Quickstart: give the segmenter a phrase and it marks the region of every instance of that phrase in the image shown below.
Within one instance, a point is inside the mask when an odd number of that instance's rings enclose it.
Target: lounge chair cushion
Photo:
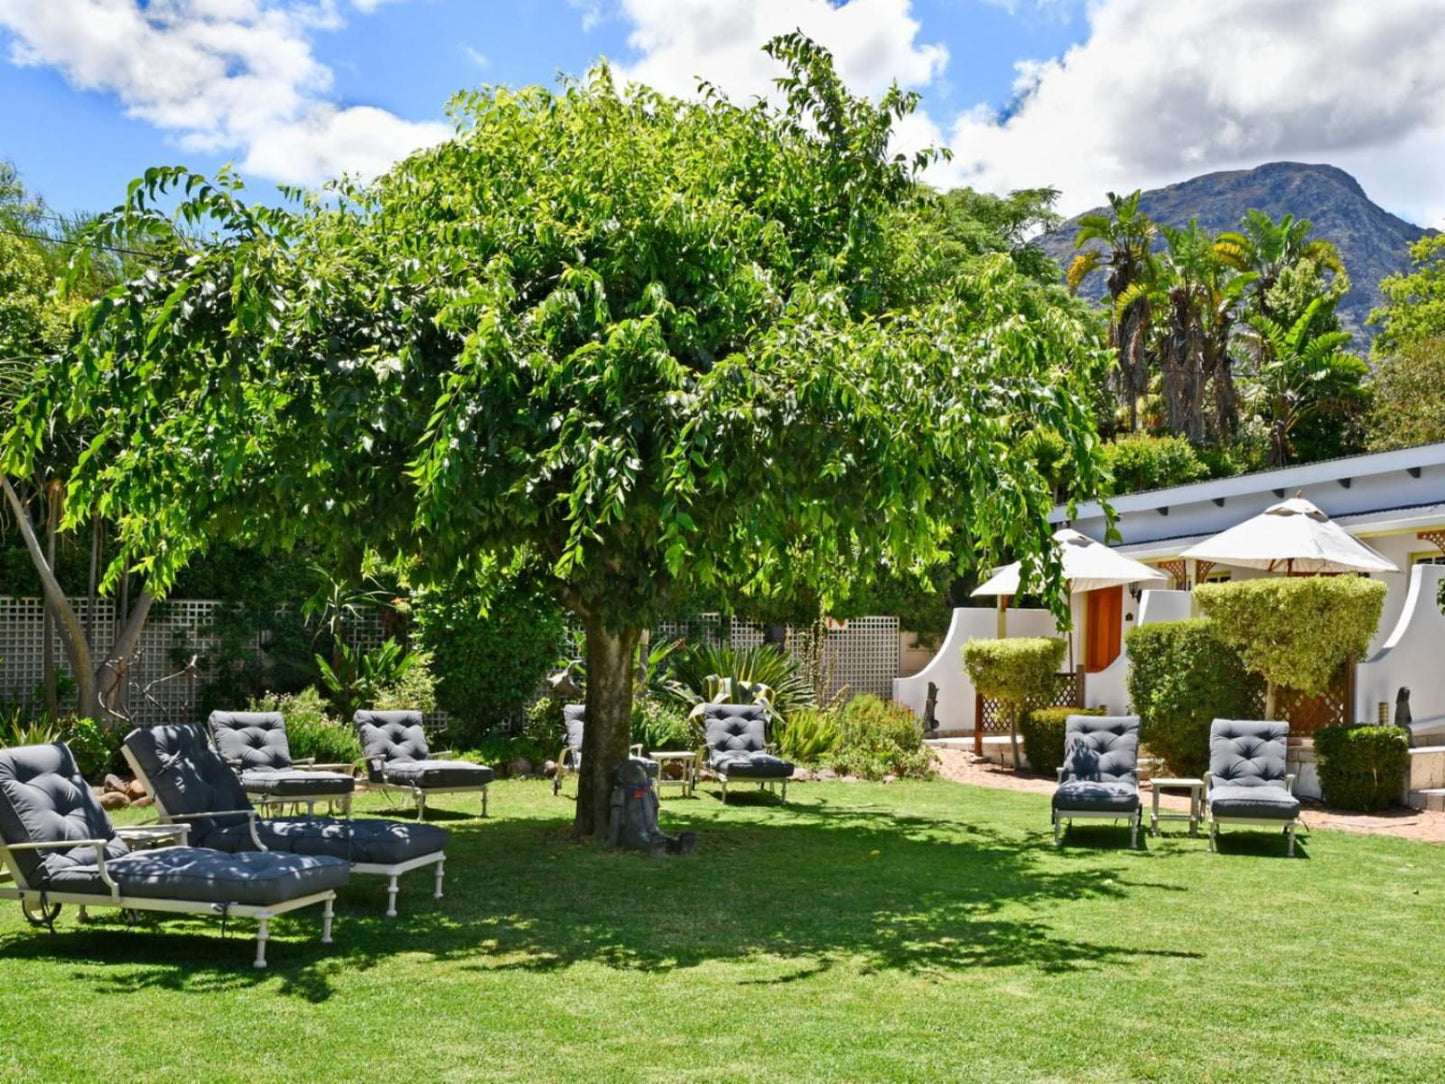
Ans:
[[[772,779],[790,778],[796,768],[792,763],[778,757],[763,753],[724,753],[710,758],[710,764],[715,770],[725,773],[731,778]]]
[[[295,770],[253,770],[242,772],[242,785],[248,794],[261,795],[270,798],[283,798],[295,796],[310,797],[343,797],[354,792],[355,781],[351,776],[335,772],[319,772]]]
[[[1210,731],[1210,769],[1212,786],[1226,783],[1244,786],[1260,786],[1283,781],[1287,773],[1288,723],[1280,721],[1214,719]]]
[[[446,829],[431,825],[365,818],[347,820],[320,817],[316,818],[280,818],[257,820],[257,834],[269,851],[298,855],[329,856],[355,863],[394,865],[411,859],[445,850],[450,838]],[[254,850],[248,825],[238,825],[213,833],[207,839],[207,845],[232,854]]]
[[[349,865],[338,858],[257,852],[230,854],[211,849],[187,846],[136,851],[106,862],[107,875],[120,886],[122,895],[149,899],[162,898],[204,902],[268,906],[337,888],[348,882]],[[92,893],[109,898],[109,890],[101,880],[94,862],[74,864],[48,878],[42,887],[59,892]]]
[[[584,737],[585,715],[585,704],[568,704],[563,706],[563,715],[567,746],[576,754],[580,754]]]
[[[1140,716],[1101,716],[1069,715],[1065,724],[1065,744],[1062,779],[1066,782],[1074,780],[1116,784],[1138,789],[1137,760],[1140,724]]]
[[[216,747],[226,761],[239,764],[243,770],[258,769],[287,770],[293,766],[282,714],[278,712],[232,712],[214,711],[209,716],[208,725]]]
[[[494,774],[490,767],[464,761],[442,760],[421,760],[412,762],[393,762],[383,765],[384,783],[423,788],[480,787],[493,782]]]
[[[760,705],[716,704],[704,704],[704,733],[711,760],[720,755],[730,753],[763,753],[766,748],[766,715]]]
[[[1140,796],[1137,786],[1128,783],[1095,781],[1075,779],[1064,782],[1056,790],[1053,796],[1053,809],[1063,812],[1117,812],[1121,814],[1131,813],[1140,808]]]
[[[109,841],[105,849],[108,858],[124,856],[128,850],[116,837],[109,819],[80,773],[70,750],[61,743],[0,749],[0,838],[11,845],[94,839]],[[95,862],[94,848],[86,846],[70,850],[13,852],[13,858],[27,882],[34,884],[77,863]]]
[[[425,761],[429,755],[429,746],[424,733],[421,713],[413,711],[357,711],[354,717],[354,722],[361,744],[363,753],[370,761]],[[373,781],[381,782],[380,774],[373,764]]]
[[[1236,817],[1292,821],[1299,815],[1300,800],[1286,791],[1282,784],[1255,785],[1241,785],[1234,782],[1212,785],[1208,797],[1209,808],[1214,816],[1223,818]]]
[[[198,814],[252,809],[251,804],[238,777],[210,744],[202,724],[168,724],[134,729],[123,740],[154,791],[158,801],[172,818],[181,819]],[[247,823],[244,816],[201,817],[192,822],[191,843],[207,847],[209,834],[224,828]]]

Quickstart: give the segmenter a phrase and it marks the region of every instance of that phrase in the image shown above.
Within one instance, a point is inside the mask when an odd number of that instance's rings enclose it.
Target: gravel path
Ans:
[[[1415,810],[1401,807],[1375,814],[1349,814],[1324,810],[1307,799],[1301,818],[1310,829],[1333,829],[1366,834],[1381,834],[1419,841],[1445,843],[1445,813]],[[1054,791],[1054,782],[1041,776],[1026,774],[1020,775],[989,762],[974,763],[972,752],[951,748],[935,748],[941,777],[954,782],[1047,795]],[[1167,793],[1161,796],[1161,807],[1177,810],[1188,810],[1188,796]],[[1146,826],[1150,795],[1146,792],[1144,796]]]

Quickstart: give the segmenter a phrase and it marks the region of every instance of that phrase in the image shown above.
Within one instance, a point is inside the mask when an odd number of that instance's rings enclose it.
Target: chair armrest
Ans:
[[[317,763],[313,760],[298,762],[307,764],[311,770],[340,773],[354,773],[356,767],[355,763]]]
[[[1297,775],[1294,773],[1288,773],[1285,777],[1285,785],[1287,793],[1292,795]]]
[[[313,757],[297,759],[292,761],[293,766],[315,767],[316,759],[317,758]]]
[[[646,754],[642,743],[637,743],[629,746],[629,755],[636,757],[644,757]]]
[[[1065,768],[1061,766],[1056,769],[1056,784],[1061,784],[1064,782],[1065,772]]]
[[[429,759],[442,759],[455,758],[457,754],[455,750],[443,750],[427,754]]]
[[[199,820],[227,816],[246,816],[248,820],[248,827],[251,840],[257,850],[264,852],[269,850],[261,840],[258,831],[258,812],[253,808],[244,810],[216,811],[187,814],[171,814],[169,818],[171,823],[179,822],[188,823],[192,820]]]
[[[114,899],[119,899],[119,886],[110,876],[106,868],[105,848],[112,841],[99,839],[85,839],[16,844],[12,845],[0,842],[0,853],[19,851],[37,851],[63,849],[71,850],[89,845],[95,852],[99,877]]]
[[[1212,772],[1207,770],[1206,770],[1201,777],[1204,784],[1204,789],[1206,793],[1212,789]]]

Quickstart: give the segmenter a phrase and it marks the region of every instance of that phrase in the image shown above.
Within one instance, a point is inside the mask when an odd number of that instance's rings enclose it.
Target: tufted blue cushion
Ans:
[[[278,712],[244,712],[214,711],[209,716],[208,725],[216,747],[227,761],[240,763],[243,769],[286,770],[293,766],[282,715]]]
[[[1130,813],[1140,808],[1141,801],[1137,787],[1133,784],[1117,782],[1099,782],[1077,779],[1073,779],[1060,784],[1052,797],[1052,808],[1064,812],[1117,812],[1121,814]]]
[[[270,851],[301,855],[322,855],[345,859],[354,863],[396,864],[414,858],[444,850],[449,843],[449,831],[432,825],[377,819],[341,820],[319,817],[315,818],[277,818],[258,821],[257,830],[261,840]],[[246,825],[226,828],[208,838],[206,845],[230,853],[246,852],[255,848]]]
[[[242,777],[243,788],[249,793],[275,798],[298,797],[343,797],[354,792],[355,781],[351,776],[337,772],[255,770],[243,772]]]
[[[0,749],[0,838],[9,844],[44,843],[71,840],[101,839],[110,841],[105,848],[107,860],[125,855],[129,850],[117,838],[106,814],[81,775],[69,749],[61,743]],[[76,866],[95,865],[95,850],[88,846],[71,850],[14,852],[13,858],[29,885],[43,887],[54,877]]]
[[[340,887],[349,881],[350,867],[343,859],[254,852],[233,854],[197,847],[167,847],[129,853],[115,860],[107,859],[107,873],[125,896],[267,906]],[[73,867],[52,878],[47,886],[53,890],[110,895],[94,864]]]
[[[1099,716],[1069,715],[1065,725],[1065,744],[1062,779],[1065,785],[1072,780],[1116,784],[1138,789],[1137,763],[1140,723],[1140,716]]]
[[[156,797],[168,814],[177,819],[196,814],[251,809],[251,803],[234,772],[210,744],[201,724],[179,724],[137,728],[126,736],[125,745],[154,789]],[[204,847],[207,835],[228,826],[247,823],[244,817],[201,818],[194,822],[190,839],[195,844]]]
[[[1288,724],[1282,721],[1237,720],[1215,719],[1210,728],[1210,757],[1211,789],[1223,783],[1244,787],[1271,786],[1285,788]]]
[[[766,714],[761,706],[753,704],[710,704],[704,705],[704,733],[710,761],[726,753],[763,753],[766,748]]]
[[[428,758],[429,748],[422,725],[422,714],[415,711],[357,711],[353,719],[364,754],[368,759],[368,774],[372,782],[384,782],[383,774],[373,762],[379,759],[382,763],[423,761]]]
[[[419,786],[423,788],[478,787],[488,785],[493,781],[494,773],[489,767],[458,760],[423,760],[417,761],[389,763],[383,766],[384,782],[407,786]]]
[[[1241,817],[1290,821],[1298,815],[1300,808],[1300,800],[1287,791],[1283,785],[1242,785],[1230,782],[1211,786],[1208,799],[1211,810],[1218,817]]]

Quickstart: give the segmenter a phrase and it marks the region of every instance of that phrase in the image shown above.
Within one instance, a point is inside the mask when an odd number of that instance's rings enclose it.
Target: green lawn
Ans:
[[[1445,1079],[1445,847],[1317,831],[1287,860],[1279,836],[1231,833],[1221,856],[1179,832],[1131,854],[1124,831],[1084,828],[1061,853],[1049,846],[1046,798],[943,784],[813,784],[794,787],[788,807],[754,795],[725,810],[710,794],[664,801],[664,826],[698,831],[696,856],[651,862],[569,842],[568,804],[539,782],[496,785],[487,822],[437,813],[454,831],[445,901],[434,903],[424,871],[404,879],[399,919],[383,918],[384,881],[358,877],[340,899],[334,946],[317,944],[318,913],[277,922],[267,972],[250,968],[252,924],[240,922],[223,942],[217,922],[174,917],[130,931],[111,913],[80,929],[68,908],[55,937],[28,929],[13,902],[0,909],[0,1080],[679,1080],[736,1080],[1365,1081]]]

